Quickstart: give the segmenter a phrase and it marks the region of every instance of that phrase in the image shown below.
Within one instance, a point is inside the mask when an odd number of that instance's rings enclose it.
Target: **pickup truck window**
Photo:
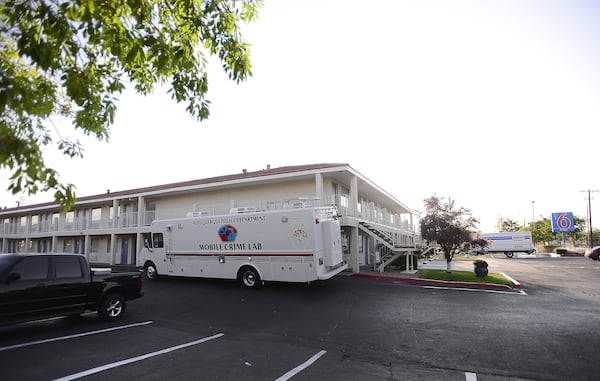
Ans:
[[[83,277],[80,260],[76,257],[55,257],[55,270],[57,279],[72,278],[79,278]]]
[[[47,279],[48,275],[49,262],[49,258],[42,256],[38,257],[26,257],[22,259],[13,267],[12,272],[17,272],[20,276],[20,280],[38,280]]]
[[[14,264],[13,258],[10,257],[6,255],[0,255],[0,272],[2,272],[12,265],[13,262]]]
[[[153,247],[156,248],[160,248],[164,247],[163,238],[163,234],[161,233],[154,233],[153,236]]]

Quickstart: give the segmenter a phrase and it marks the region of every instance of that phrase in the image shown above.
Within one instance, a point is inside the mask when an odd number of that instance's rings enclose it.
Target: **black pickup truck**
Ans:
[[[84,256],[75,254],[0,254],[0,323],[11,323],[60,316],[76,316],[88,311],[96,311],[102,320],[110,321],[120,318],[125,311],[126,301],[139,298],[143,295],[141,272],[111,273],[110,269],[92,269]]]

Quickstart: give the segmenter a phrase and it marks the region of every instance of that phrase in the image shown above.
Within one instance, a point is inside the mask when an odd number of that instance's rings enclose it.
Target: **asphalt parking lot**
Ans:
[[[93,313],[78,319],[57,319],[0,328],[0,366],[3,370],[3,379],[26,380],[82,379],[89,380],[173,379],[182,380],[484,380],[595,380],[600,369],[596,354],[600,344],[596,322],[600,312],[600,266],[583,258],[563,258],[519,259],[487,258],[491,269],[502,269],[523,283],[528,295],[453,290],[417,286],[401,282],[366,279],[341,275],[328,281],[309,284],[268,284],[261,290],[243,290],[235,282],[187,279],[168,279],[144,284],[146,296],[130,303],[124,319],[114,323],[102,323]]]

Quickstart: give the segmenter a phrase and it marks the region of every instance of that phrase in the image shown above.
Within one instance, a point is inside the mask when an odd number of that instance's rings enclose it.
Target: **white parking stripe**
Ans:
[[[476,373],[466,372],[465,373],[465,377],[466,381],[477,381],[477,378]]]
[[[0,351],[10,350],[12,349],[24,347],[46,343],[64,340],[98,334],[117,330],[124,329],[145,325],[152,324],[152,321],[146,321],[148,322],[137,323],[121,326],[115,327],[94,331],[87,332],[65,336],[58,337],[54,338],[41,340],[19,344],[14,345],[5,347],[0,347]]]
[[[192,346],[196,345],[218,338],[224,336],[223,332],[215,335],[207,337],[191,342],[168,348],[158,351],[139,356],[94,368],[74,374],[59,378],[53,381],[66,381],[73,380],[84,377],[101,372],[124,365],[148,359],[149,358]]]
[[[457,287],[435,286],[421,286],[422,288],[433,289],[453,290],[460,291],[480,292],[489,293],[509,294],[516,295],[529,295],[522,290],[518,291],[520,292],[511,291],[489,290],[483,289],[461,288]]]
[[[274,381],[284,381],[288,380],[292,377],[299,373],[306,368],[311,365],[327,352],[323,350],[313,356],[305,362],[278,378]]]

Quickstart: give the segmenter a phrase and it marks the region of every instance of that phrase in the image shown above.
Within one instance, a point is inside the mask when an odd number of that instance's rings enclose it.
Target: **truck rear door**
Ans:
[[[343,262],[343,254],[341,241],[340,226],[338,221],[332,220],[330,221],[322,221],[324,258],[325,266],[330,267],[336,266]]]

